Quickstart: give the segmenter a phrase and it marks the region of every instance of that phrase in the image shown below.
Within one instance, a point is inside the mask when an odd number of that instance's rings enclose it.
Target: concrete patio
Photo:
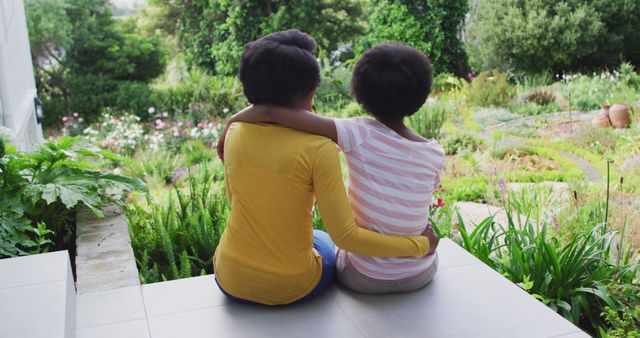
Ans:
[[[289,307],[271,308],[238,304],[227,300],[217,288],[212,275],[139,286],[131,286],[68,297],[77,297],[76,318],[67,313],[67,319],[57,316],[34,320],[34,312],[55,306],[50,302],[59,302],[64,309],[65,297],[26,297],[35,292],[53,292],[49,284],[14,278],[12,286],[3,285],[0,291],[0,338],[52,337],[73,337],[68,332],[65,336],[61,321],[75,320],[77,338],[177,338],[246,337],[506,337],[585,337],[589,336],[449,240],[443,240],[439,248],[440,270],[431,284],[420,291],[410,294],[379,296],[359,295],[336,285],[316,300],[308,303]],[[17,259],[30,261],[19,265],[13,264],[11,272],[7,267],[12,260],[0,260],[0,274],[4,280],[7,273],[19,273],[34,277],[35,271],[47,272],[34,266],[37,256]],[[58,328],[60,335],[50,331],[44,336],[39,326]],[[67,256],[58,253],[48,255]],[[57,278],[65,277],[58,272]],[[63,283],[58,288],[64,290]]]

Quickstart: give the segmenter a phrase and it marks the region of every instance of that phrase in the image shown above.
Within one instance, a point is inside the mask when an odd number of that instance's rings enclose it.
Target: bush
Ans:
[[[400,42],[415,47],[424,53],[431,59],[436,73],[450,72],[460,76],[467,76],[467,56],[458,37],[459,30],[463,22],[468,9],[468,0],[459,0],[442,2],[409,0],[410,1],[388,0],[377,0],[372,2],[372,7],[368,22],[369,27],[368,31],[362,39],[356,43],[356,54],[362,54],[366,50],[378,44],[388,42]]]
[[[468,134],[461,134],[459,135],[449,136],[445,138],[442,143],[444,148],[447,155],[454,155],[465,152],[474,152],[480,147],[481,141],[473,136]]]
[[[416,113],[408,118],[407,124],[415,131],[423,137],[429,139],[440,139],[442,127],[445,121],[447,113],[443,107],[435,105],[425,105]]]
[[[619,72],[615,71],[613,72],[603,72],[599,74],[593,73],[591,76],[578,74],[574,75],[564,75],[562,79],[562,84],[558,84],[561,92],[565,99],[571,102],[572,108],[585,111],[599,109],[603,103],[607,103],[611,104],[616,103],[632,103],[636,101],[638,96],[637,90],[629,86],[625,80],[621,77]]]
[[[449,203],[456,201],[468,201],[482,203],[487,201],[488,185],[488,181],[486,177],[482,176],[476,176],[474,177],[463,177],[454,179],[450,179],[445,177],[442,181],[442,185],[446,191],[443,194],[443,199]]]
[[[483,69],[515,70],[520,72],[535,73],[550,71],[557,73],[595,68],[613,67],[619,64],[621,59],[626,59],[637,65],[640,64],[640,31],[636,30],[640,23],[640,18],[633,13],[640,12],[640,2],[624,0],[602,1],[543,1],[529,0],[521,1],[499,0],[497,1],[480,1],[472,13],[465,35],[469,53],[473,65]]]
[[[118,88],[115,94],[115,100],[113,103],[113,109],[118,112],[124,112],[136,115],[143,121],[149,121],[152,117],[149,112],[149,108],[156,106],[151,88],[146,83],[127,81],[118,84]]]
[[[237,73],[240,55],[245,44],[271,32],[294,28],[298,28],[313,36],[322,50],[335,51],[340,44],[349,42],[353,37],[362,32],[361,20],[362,6],[360,1],[344,0],[318,0],[314,1],[302,0],[289,1],[277,0],[265,2],[263,1],[179,0],[170,2],[164,6],[177,6],[180,19],[176,23],[179,28],[179,35],[187,57],[186,62],[193,66],[198,66],[214,74],[223,75],[232,75]]]
[[[483,127],[493,126],[499,124],[511,121],[516,119],[520,117],[519,115],[513,113],[507,109],[503,108],[495,108],[490,108],[482,109],[473,113],[473,118],[476,123]]]
[[[481,72],[471,83],[466,85],[463,90],[466,100],[470,104],[479,107],[499,106],[508,102],[515,93],[515,87],[508,83],[507,75],[497,71],[491,72]]]
[[[584,230],[569,238],[567,242],[561,242],[546,223],[534,225],[530,220],[514,220],[511,216],[513,212],[530,216],[518,207],[526,205],[511,196],[505,204],[508,224],[496,224],[492,217],[485,219],[470,234],[466,231],[463,220],[459,219],[460,225],[460,245],[473,254],[485,263],[573,323],[594,334],[597,328],[606,325],[601,315],[607,306],[616,309],[621,308],[607,287],[610,282],[621,281],[625,284],[633,284],[640,267],[635,261],[630,251],[615,250],[623,245],[615,233],[607,230],[606,217],[602,219],[595,216],[585,219]]]
[[[209,175],[206,171],[197,176],[192,174],[187,177],[187,186],[183,188],[174,187],[167,200],[162,202],[152,202],[148,210],[136,205],[126,210],[131,240],[142,282],[150,283],[213,273],[213,256],[219,240],[225,228],[228,207],[224,191],[216,184],[214,175]]]
[[[232,77],[212,76],[200,71],[192,70],[186,79],[176,85],[163,87],[158,87],[154,88],[154,100],[157,104],[156,111],[166,112],[170,115],[176,118],[187,118],[197,120],[202,120],[209,117],[223,117],[227,115],[231,112],[237,111],[245,107],[247,103],[242,91],[242,86],[237,77]]]
[[[32,153],[19,153],[12,147],[6,147],[0,139],[0,258],[64,249],[75,250],[75,206],[83,205],[89,208],[98,216],[103,215],[99,208],[107,203],[123,204],[118,197],[125,191],[147,191],[141,181],[113,174],[103,174],[90,165],[88,160],[99,161],[124,161],[110,152],[82,145],[76,138],[64,137],[58,141],[45,143]]]

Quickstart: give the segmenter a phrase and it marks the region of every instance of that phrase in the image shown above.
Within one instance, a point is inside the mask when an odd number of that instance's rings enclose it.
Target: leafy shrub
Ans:
[[[150,87],[145,83],[139,82],[127,81],[119,84],[115,96],[115,100],[113,104],[113,109],[118,112],[124,112],[138,116],[142,121],[148,121],[151,117],[148,109],[156,105],[154,101],[153,93]]]
[[[147,210],[135,205],[126,210],[133,247],[142,282],[149,283],[213,273],[213,256],[226,223],[226,211],[227,207],[226,196],[215,181],[213,176],[205,172],[200,175],[188,175],[187,186],[183,188],[174,187],[167,200],[160,202],[152,202]]]
[[[325,113],[330,110],[341,111],[347,106],[353,102],[353,99],[350,92],[350,82],[352,73],[350,67],[352,62],[340,63],[342,62],[335,63],[330,59],[326,57],[320,57],[321,74],[322,78],[314,101],[314,108],[321,113]],[[351,117],[348,114],[340,113],[340,115]]]
[[[530,116],[535,116],[543,114],[555,113],[563,110],[559,105],[554,102],[544,105],[539,105],[535,103],[526,102],[524,103],[518,103],[507,104],[508,108],[519,115]]]
[[[627,62],[625,62],[620,65],[619,74],[620,72],[620,77],[627,85],[636,89],[636,90],[640,90],[640,74],[637,73],[633,65]]]
[[[73,251],[75,243],[70,241],[75,235],[75,206],[83,204],[99,216],[103,215],[99,208],[107,203],[122,204],[117,195],[125,191],[146,191],[142,181],[112,174],[105,174],[98,171],[88,162],[89,159],[98,160],[123,161],[120,157],[97,148],[85,147],[76,138],[64,137],[57,142],[52,141],[42,145],[34,152],[29,154],[17,152],[14,148],[9,148],[0,153],[0,212],[0,257],[29,254],[50,250],[69,249]]]
[[[511,121],[516,119],[520,117],[519,115],[513,113],[507,109],[503,108],[497,108],[491,107],[489,108],[482,109],[473,113],[473,118],[476,123],[483,127],[487,127]]]
[[[154,88],[154,100],[157,104],[156,110],[159,112],[167,112],[171,116],[175,118],[186,118],[196,120],[201,120],[212,117],[218,117],[225,116],[230,112],[234,112],[243,108],[247,105],[246,100],[243,95],[241,84],[237,77],[210,76],[202,71],[192,70],[186,79],[176,85],[163,87],[158,87]]]
[[[435,95],[442,93],[458,90],[462,89],[466,83],[465,80],[447,72],[445,72],[436,75],[433,79],[432,88],[432,93]]]
[[[487,177],[482,176],[476,176],[472,177],[463,177],[454,179],[450,179],[445,177],[442,181],[442,185],[446,191],[443,194],[443,199],[451,203],[455,201],[469,201],[481,203],[487,201],[488,183]]]
[[[498,106],[507,103],[515,93],[515,87],[508,83],[507,75],[497,71],[491,72],[482,72],[469,84],[465,86],[463,92],[468,103],[475,106],[480,107]]]
[[[181,153],[185,154],[186,160],[186,165],[190,167],[197,164],[207,162],[212,159],[212,151],[205,146],[202,142],[195,140],[186,143],[182,145],[181,149]]]
[[[562,79],[562,85],[560,88],[562,95],[568,100],[570,99],[573,109],[581,110],[585,111],[597,109],[604,103],[629,103],[637,101],[638,92],[633,88],[628,86],[626,82],[620,78],[620,74],[617,70],[613,72],[604,72],[599,74],[593,73],[591,76],[578,74],[576,75],[564,75]]]
[[[604,317],[608,327],[607,329],[600,328],[600,335],[609,338],[617,338],[640,337],[640,287],[636,284],[630,284],[623,281],[615,281],[607,284],[607,290],[611,296],[619,305],[617,308],[605,307]]]
[[[435,73],[452,72],[459,76],[467,76],[467,56],[458,37],[459,30],[463,22],[468,9],[468,1],[464,0],[441,2],[429,2],[412,0],[408,1],[390,0],[377,0],[372,2],[371,14],[368,18],[368,31],[355,46],[356,54],[361,54],[367,49],[381,43],[392,42],[400,42],[414,47],[420,50],[428,56],[434,65]]]
[[[525,102],[529,102],[534,103],[538,105],[547,105],[555,102],[556,98],[555,94],[549,91],[541,89],[535,89],[526,95]]]
[[[473,136],[469,134],[461,134],[457,135],[445,137],[442,143],[444,148],[447,155],[455,155],[460,153],[469,151],[472,152],[476,151],[480,147],[481,141]]]
[[[442,127],[445,121],[446,116],[446,112],[443,107],[435,105],[425,105],[416,113],[408,118],[408,125],[415,131],[422,136],[428,139],[440,139]]]
[[[148,148],[137,153],[132,161],[124,164],[121,169],[123,173],[129,176],[143,179],[151,187],[165,186],[173,182],[173,178],[176,171],[184,165],[185,161],[183,154],[176,154],[169,151],[162,147],[158,149],[152,149]]]
[[[362,4],[358,1],[331,0],[309,1],[298,0],[294,1],[275,0],[267,2],[248,1],[196,0],[179,0],[170,2],[164,2],[159,6],[170,7],[166,12],[176,14],[175,22],[181,42],[186,54],[186,62],[192,66],[198,66],[215,74],[230,75],[237,73],[240,55],[245,44],[264,35],[277,31],[304,27],[304,31],[315,37],[321,50],[335,51],[340,44],[350,42],[353,37],[362,32],[362,26],[360,18],[362,14]],[[174,12],[169,9],[178,7]]]
[[[519,1],[499,0],[478,2],[466,27],[465,36],[472,62],[477,68],[490,69],[513,70],[529,73],[549,71],[556,73],[618,65],[621,58],[629,60],[636,65],[640,63],[640,33],[634,27],[638,27],[640,20],[634,13],[640,11],[639,2],[622,0],[608,1],[537,1],[533,0]]]
[[[463,220],[459,216],[460,229],[460,245],[491,267],[575,324],[592,333],[598,327],[604,325],[601,315],[606,306],[618,308],[607,287],[608,283],[621,280],[626,284],[632,284],[640,266],[634,262],[630,252],[619,252],[613,249],[617,244],[614,233],[607,230],[606,224],[601,224],[602,219],[589,218],[590,227],[569,239],[566,243],[553,236],[546,223],[535,225],[528,218],[524,220],[514,220],[511,216],[514,211],[519,212],[516,201],[509,200],[505,205],[508,223],[503,225],[495,223],[492,217],[485,219],[470,234],[466,230]],[[583,319],[588,320],[586,327]]]

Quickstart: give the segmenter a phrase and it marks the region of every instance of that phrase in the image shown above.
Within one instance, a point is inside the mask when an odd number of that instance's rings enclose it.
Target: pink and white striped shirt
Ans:
[[[349,169],[349,200],[354,213],[356,223],[360,226],[380,233],[396,235],[419,235],[424,231],[428,223],[430,205],[434,190],[439,186],[439,175],[444,165],[445,153],[443,149],[436,141],[424,142],[411,141],[401,136],[380,122],[368,118],[359,117],[348,119],[334,119],[338,136],[338,144],[345,155]],[[354,267],[363,274],[376,279],[393,280],[414,276],[424,271],[434,263],[435,255],[419,257],[397,257],[387,258],[367,256],[348,253],[348,258]]]

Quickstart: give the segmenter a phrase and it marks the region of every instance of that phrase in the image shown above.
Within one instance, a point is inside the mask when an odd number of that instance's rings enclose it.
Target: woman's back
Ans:
[[[288,303],[308,293],[320,279],[321,258],[312,249],[313,231],[311,223],[311,211],[314,199],[313,184],[313,171],[314,161],[336,150],[331,141],[325,138],[273,125],[240,123],[233,125],[228,134],[225,149],[225,168],[227,189],[231,205],[231,216],[215,256],[216,277],[223,288],[238,297],[268,304]]]

